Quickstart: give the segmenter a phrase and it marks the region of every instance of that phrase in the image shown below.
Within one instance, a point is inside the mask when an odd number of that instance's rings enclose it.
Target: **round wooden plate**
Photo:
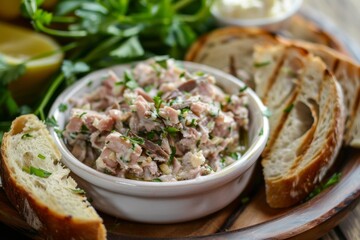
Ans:
[[[108,232],[108,240],[126,239],[183,238],[205,238],[247,239],[317,239],[337,225],[356,204],[360,198],[360,149],[343,148],[328,176],[336,172],[341,172],[341,179],[337,184],[325,190],[310,200],[292,208],[284,209],[272,209],[265,203],[265,193],[262,180],[261,167],[257,166],[252,183],[242,195],[225,208],[209,216],[194,221],[176,224],[160,225],[136,223],[114,218],[100,212]],[[27,237],[34,239],[41,239],[36,231],[29,227],[12,206],[1,187],[0,190],[0,221]]]

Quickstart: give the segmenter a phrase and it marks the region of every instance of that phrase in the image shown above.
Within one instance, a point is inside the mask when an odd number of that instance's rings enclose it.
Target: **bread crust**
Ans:
[[[316,184],[320,182],[324,176],[324,174],[332,165],[339,151],[343,139],[344,123],[344,111],[342,91],[335,79],[329,72],[326,72],[327,77],[330,79],[329,83],[331,84],[332,90],[332,95],[336,103],[333,123],[329,128],[332,130],[328,133],[326,142],[322,146],[323,151],[316,155],[309,165],[297,172],[292,174],[288,177],[275,180],[271,179],[265,179],[267,201],[270,206],[274,208],[281,208],[293,206],[303,200],[315,188]]]
[[[65,216],[43,204],[30,192],[25,189],[22,185],[17,182],[15,176],[13,176],[8,163],[11,159],[7,154],[7,149],[9,144],[9,140],[13,134],[20,133],[18,128],[21,122],[26,122],[28,118],[33,118],[33,115],[23,115],[14,120],[10,132],[4,134],[3,141],[1,147],[1,157],[0,161],[1,171],[1,177],[4,190],[11,203],[26,220],[28,224],[37,230],[44,239],[62,240],[67,239],[106,239],[106,230],[100,217],[98,220],[88,220],[84,221],[79,219],[75,219],[71,216]]]

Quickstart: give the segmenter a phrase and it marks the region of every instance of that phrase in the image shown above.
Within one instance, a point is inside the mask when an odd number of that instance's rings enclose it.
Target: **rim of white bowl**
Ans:
[[[252,155],[256,155],[256,151],[261,150],[257,155],[260,155],[266,144],[269,134],[269,122],[266,116],[262,115],[262,135],[258,134],[255,141],[249,147],[241,158],[235,162],[218,172],[192,179],[170,182],[155,182],[127,179],[114,176],[108,175],[86,165],[74,157],[66,146],[63,140],[58,135],[52,127],[49,130],[54,139],[57,146],[62,154],[62,158],[65,165],[79,177],[93,184],[101,187],[110,189],[115,192],[122,190],[119,189],[113,189],[112,186],[123,186],[126,190],[143,188],[144,190],[148,187],[155,191],[164,191],[175,190],[179,187],[198,186],[203,186],[205,183],[214,185],[217,180],[222,179],[221,185],[239,176],[257,162],[257,157],[250,161]],[[129,67],[135,63],[130,64],[122,64],[98,70],[91,73],[78,80],[77,82],[70,86],[61,93],[54,102],[49,112],[48,117],[54,116],[57,121],[57,116],[65,113],[59,112],[59,105],[72,96],[75,90],[86,86],[93,75],[101,74],[119,68]],[[240,87],[246,86],[241,80],[220,70],[204,65],[197,63],[175,60],[183,65],[185,69],[192,68],[190,71],[198,70],[214,75],[220,76],[227,81],[233,82]],[[261,113],[267,109],[253,90],[248,87],[245,91],[255,102]],[[89,174],[86,178],[79,176],[80,172]],[[103,183],[95,181],[94,177]]]
[[[251,19],[231,18],[221,15],[218,10],[218,8],[215,3],[211,6],[210,10],[213,16],[219,21],[226,24],[230,25],[247,26],[247,27],[252,26],[264,26],[272,24],[275,24],[283,21],[295,14],[300,8],[303,2],[303,0],[297,0],[293,1],[293,7],[284,13],[276,16],[270,17],[259,18]]]

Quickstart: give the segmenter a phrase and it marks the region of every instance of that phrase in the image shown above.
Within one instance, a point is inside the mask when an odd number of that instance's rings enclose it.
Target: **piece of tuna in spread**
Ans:
[[[123,76],[118,76],[113,72],[109,72],[100,86],[96,90],[81,97],[71,100],[72,107],[71,116],[66,126],[63,136],[68,147],[74,156],[86,164],[100,171],[117,177],[148,181],[174,181],[192,179],[217,172],[239,159],[245,150],[249,120],[248,115],[248,96],[239,89],[238,94],[229,95],[216,85],[216,79],[208,74],[199,72],[191,73],[177,66],[175,61],[171,59],[151,59],[136,65],[133,69],[126,70]]]

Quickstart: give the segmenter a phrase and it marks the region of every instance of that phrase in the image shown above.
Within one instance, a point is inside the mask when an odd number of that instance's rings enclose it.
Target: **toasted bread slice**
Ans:
[[[300,81],[300,90],[292,104],[292,108],[288,110],[290,113],[277,136],[263,158],[262,162],[266,186],[267,197],[267,201],[270,206],[276,208],[288,207],[298,203],[308,195],[321,180],[328,169],[332,164],[342,143],[342,139],[344,127],[344,112],[342,92],[335,79],[327,70],[323,62],[318,58],[308,57]]]
[[[267,44],[272,45],[277,43],[276,39],[265,31],[258,29],[247,29],[232,27],[219,29],[202,37],[196,42],[192,46],[187,53],[186,60],[202,63],[219,69],[232,74],[239,78],[252,88],[254,84],[252,72],[253,67],[252,56],[254,51],[253,47],[257,44]]]
[[[281,38],[277,39],[286,44],[291,44],[299,46],[306,49],[321,58],[326,64],[328,69],[333,73],[340,84],[343,91],[346,115],[345,139],[345,144],[354,147],[360,148],[360,113],[359,115],[360,107],[360,65],[347,56],[326,46],[302,41],[301,40],[291,41]]]
[[[34,115],[21,115],[13,121],[10,131],[4,134],[1,149],[1,176],[3,187],[9,199],[14,206],[25,219],[28,224],[38,231],[45,239],[106,239],[106,231],[101,218],[87,200],[82,191],[77,186],[76,182],[69,176],[70,170],[60,163],[61,155],[44,124]]]

